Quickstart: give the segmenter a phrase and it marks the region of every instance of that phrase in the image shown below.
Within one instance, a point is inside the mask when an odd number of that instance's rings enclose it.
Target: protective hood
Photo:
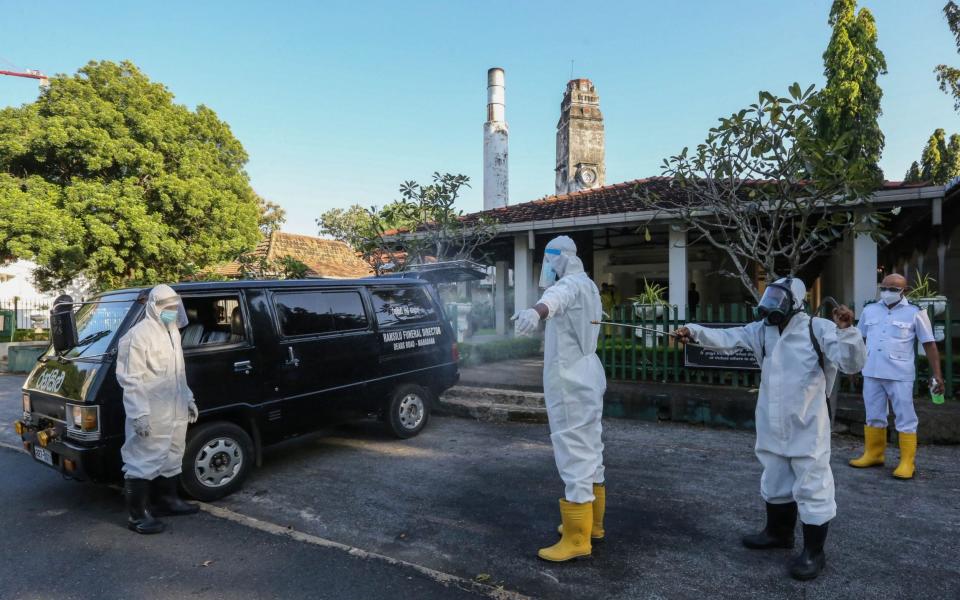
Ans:
[[[146,317],[153,320],[165,328],[168,326],[160,319],[160,311],[165,310],[177,310],[177,320],[170,325],[179,329],[187,326],[189,320],[181,300],[177,293],[170,286],[161,284],[154,287],[149,294],[146,303]]]
[[[569,236],[558,236],[549,242],[546,247],[541,271],[540,288],[546,288],[550,286],[563,276],[574,273],[583,272],[583,264],[576,254],[576,244]]]
[[[777,280],[766,287],[763,295],[756,309],[757,316],[763,319],[767,325],[781,325],[787,322],[792,315],[802,309],[806,293],[805,285],[799,278],[786,277]]]

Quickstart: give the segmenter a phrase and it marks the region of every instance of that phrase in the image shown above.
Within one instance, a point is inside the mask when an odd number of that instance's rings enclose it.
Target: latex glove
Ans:
[[[528,336],[534,334],[538,329],[540,321],[540,315],[534,308],[527,308],[517,313],[512,317],[515,322],[515,334],[523,336]]]
[[[832,313],[833,320],[839,329],[844,329],[851,326],[855,315],[851,309],[844,305],[841,305],[834,309]]]
[[[134,419],[133,424],[134,431],[139,437],[144,438],[149,436],[151,432],[151,429],[149,421],[149,415],[145,415]]]
[[[679,342],[685,344],[689,343],[696,342],[692,331],[684,326],[679,328],[672,333]]]
[[[935,394],[943,394],[945,389],[944,382],[942,378],[932,377],[930,383],[931,387],[931,391]]]
[[[190,400],[188,407],[188,422],[192,424],[196,422],[199,415],[198,408],[194,400]]]

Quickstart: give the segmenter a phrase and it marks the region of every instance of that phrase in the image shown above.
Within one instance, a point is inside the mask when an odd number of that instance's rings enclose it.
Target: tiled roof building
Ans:
[[[304,263],[308,268],[307,277],[348,278],[364,277],[373,274],[370,266],[365,262],[346,244],[340,241],[275,231],[260,242],[252,253],[256,258],[264,258],[271,264],[286,257],[290,257]],[[238,260],[215,267],[212,272],[225,278],[238,278],[242,276],[241,266]]]

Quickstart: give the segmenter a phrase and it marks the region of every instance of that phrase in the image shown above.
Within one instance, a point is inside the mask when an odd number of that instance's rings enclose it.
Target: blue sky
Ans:
[[[661,159],[701,140],[715,120],[753,102],[759,89],[784,90],[792,82],[823,84],[821,56],[828,40],[829,0],[771,2],[766,0],[589,2],[480,1],[414,2],[64,2],[0,0],[0,56],[21,67],[70,74],[90,59],[133,60],[153,79],[165,83],[186,105],[207,104],[228,122],[251,156],[249,171],[255,190],[288,209],[287,231],[316,234],[315,218],[325,209],[354,203],[380,205],[395,198],[400,182],[411,178],[426,182],[434,170],[468,174],[474,185],[460,204],[467,211],[481,208],[482,146],[486,68],[500,65],[506,69],[507,118],[510,128],[510,191],[512,204],[553,193],[555,130],[562,93],[574,59],[573,76],[591,78],[597,87],[606,122],[607,183],[659,174]],[[874,13],[890,72],[880,80],[884,90],[882,127],[888,139],[881,164],[888,179],[900,179],[935,127],[960,132],[960,121],[949,98],[938,90],[932,69],[941,62],[960,66],[960,58],[940,11],[945,0],[861,0]],[[28,80],[0,76],[0,105],[17,105],[36,98],[37,86]]]

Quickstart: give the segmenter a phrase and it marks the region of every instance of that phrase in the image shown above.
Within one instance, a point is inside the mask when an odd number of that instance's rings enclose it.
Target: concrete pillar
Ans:
[[[877,294],[877,268],[878,252],[876,243],[869,234],[855,233],[852,242],[852,257],[853,301],[856,305],[854,310],[857,317],[861,312],[865,302],[875,299]]]
[[[686,232],[675,226],[671,226],[669,230],[668,271],[669,278],[668,282],[669,304],[678,306],[678,315],[680,319],[686,319],[686,310],[688,283],[687,238]]]
[[[531,307],[537,298],[535,294],[536,290],[532,287],[533,277],[533,257],[528,241],[528,233],[517,233],[514,238],[514,282],[515,310],[520,310]]]
[[[510,315],[506,315],[506,296],[508,265],[507,261],[497,261],[495,267],[495,294],[494,298],[495,324],[497,335],[505,335],[507,330],[507,323]]]

